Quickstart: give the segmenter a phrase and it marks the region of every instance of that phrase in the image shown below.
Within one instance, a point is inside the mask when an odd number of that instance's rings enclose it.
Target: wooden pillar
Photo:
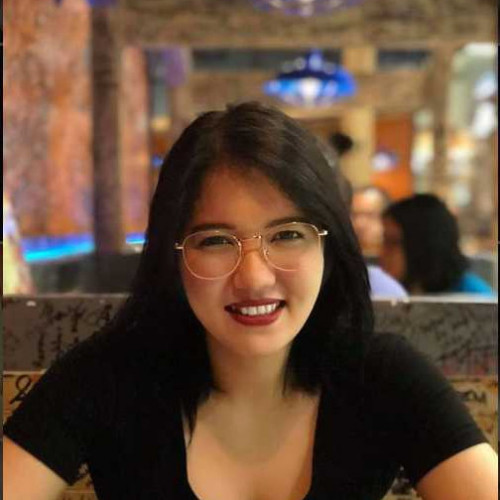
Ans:
[[[373,106],[353,106],[344,112],[341,118],[341,129],[343,133],[350,135],[354,143],[353,150],[342,160],[342,170],[354,187],[370,183],[372,158],[375,150],[375,111]],[[342,52],[342,66],[354,75],[370,75],[375,73],[377,64],[377,49],[372,46],[345,47]]]
[[[432,170],[429,176],[429,190],[435,193],[445,200],[448,198],[450,184],[447,166],[448,138],[449,140],[448,108],[449,90],[452,73],[452,66],[454,54],[456,50],[456,46],[450,45],[443,45],[436,48],[433,53],[432,68],[430,71],[430,76],[428,92],[431,109],[433,116],[433,138],[434,156],[432,166]]]
[[[170,108],[170,114],[171,124],[169,132],[169,141],[172,145],[184,129],[192,120],[194,115],[190,84],[189,86],[190,75],[192,71],[192,57],[191,50],[186,47],[172,47],[164,51],[165,71],[165,79],[167,87],[167,95]]]
[[[120,50],[118,37],[117,10],[109,7],[96,7],[91,9],[92,93],[93,145],[92,147],[93,161],[94,211],[93,215],[95,247],[96,257],[119,253],[124,246],[125,239],[121,206],[121,183],[119,149],[119,94]]]
[[[492,249],[496,252],[499,239],[498,238],[498,137],[496,129],[494,134],[493,134],[491,139],[493,143],[493,160],[492,164],[493,170],[493,178],[494,180],[492,188],[493,192],[493,204],[494,208],[492,220],[492,236],[493,242]]]
[[[498,234],[498,130],[495,131],[492,137],[493,147],[493,151],[494,151],[492,164],[493,168],[493,176],[494,180],[492,188],[493,188],[493,198],[494,208],[492,220],[492,250],[494,255],[495,263],[493,278],[493,284],[496,290],[498,290],[499,283],[498,282],[498,241],[499,243]]]

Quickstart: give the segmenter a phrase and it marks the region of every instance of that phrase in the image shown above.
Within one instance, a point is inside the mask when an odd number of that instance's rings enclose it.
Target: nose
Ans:
[[[264,256],[261,244],[262,243],[259,239],[251,242],[251,245],[243,245],[241,260],[233,276],[233,284],[238,289],[249,289],[253,290],[264,289],[273,286],[276,281],[276,277],[274,269]]]

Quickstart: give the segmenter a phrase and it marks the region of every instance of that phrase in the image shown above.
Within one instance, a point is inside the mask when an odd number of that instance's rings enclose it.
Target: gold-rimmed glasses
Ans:
[[[182,243],[175,243],[175,249],[182,252],[184,262],[188,270],[195,276],[202,279],[220,279],[226,277],[236,270],[242,258],[244,244],[254,241],[258,242],[261,253],[267,262],[276,269],[284,271],[294,271],[300,268],[301,264],[319,250],[321,238],[327,235],[328,231],[318,229],[315,225],[304,222],[290,222],[268,228],[247,238],[240,238],[226,230],[217,229],[197,231],[185,237]]]

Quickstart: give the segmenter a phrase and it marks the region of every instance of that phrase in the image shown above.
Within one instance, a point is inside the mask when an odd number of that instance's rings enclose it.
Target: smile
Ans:
[[[226,311],[230,313],[232,318],[238,322],[243,324],[256,326],[261,325],[263,326],[271,323],[278,319],[282,309],[285,305],[285,301],[278,301],[280,300],[271,302],[252,305],[248,304],[243,305],[233,304],[225,307]]]
[[[239,309],[234,307],[231,307],[232,312],[237,312],[243,315],[249,316],[253,316],[264,315],[269,314],[275,311],[279,305],[279,303],[274,303],[276,304],[262,306],[252,307],[243,307]]]

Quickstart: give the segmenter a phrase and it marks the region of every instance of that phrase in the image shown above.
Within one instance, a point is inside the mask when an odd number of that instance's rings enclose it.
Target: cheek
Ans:
[[[216,297],[214,287],[218,286],[216,282],[207,280],[202,280],[193,276],[192,274],[183,267],[181,270],[181,276],[183,287],[189,303],[195,314],[199,319],[203,314],[204,310],[210,308],[210,299]]]
[[[193,313],[206,331],[215,332],[220,331],[221,327],[221,321],[224,321],[224,314],[222,309],[224,292],[224,280],[219,281],[201,280],[193,276],[187,271],[182,277],[184,289],[188,302]]]
[[[282,282],[290,291],[293,290],[298,297],[307,302],[314,303],[319,293],[323,279],[324,267],[324,260],[322,256],[316,259],[313,259],[296,272],[282,275]]]

